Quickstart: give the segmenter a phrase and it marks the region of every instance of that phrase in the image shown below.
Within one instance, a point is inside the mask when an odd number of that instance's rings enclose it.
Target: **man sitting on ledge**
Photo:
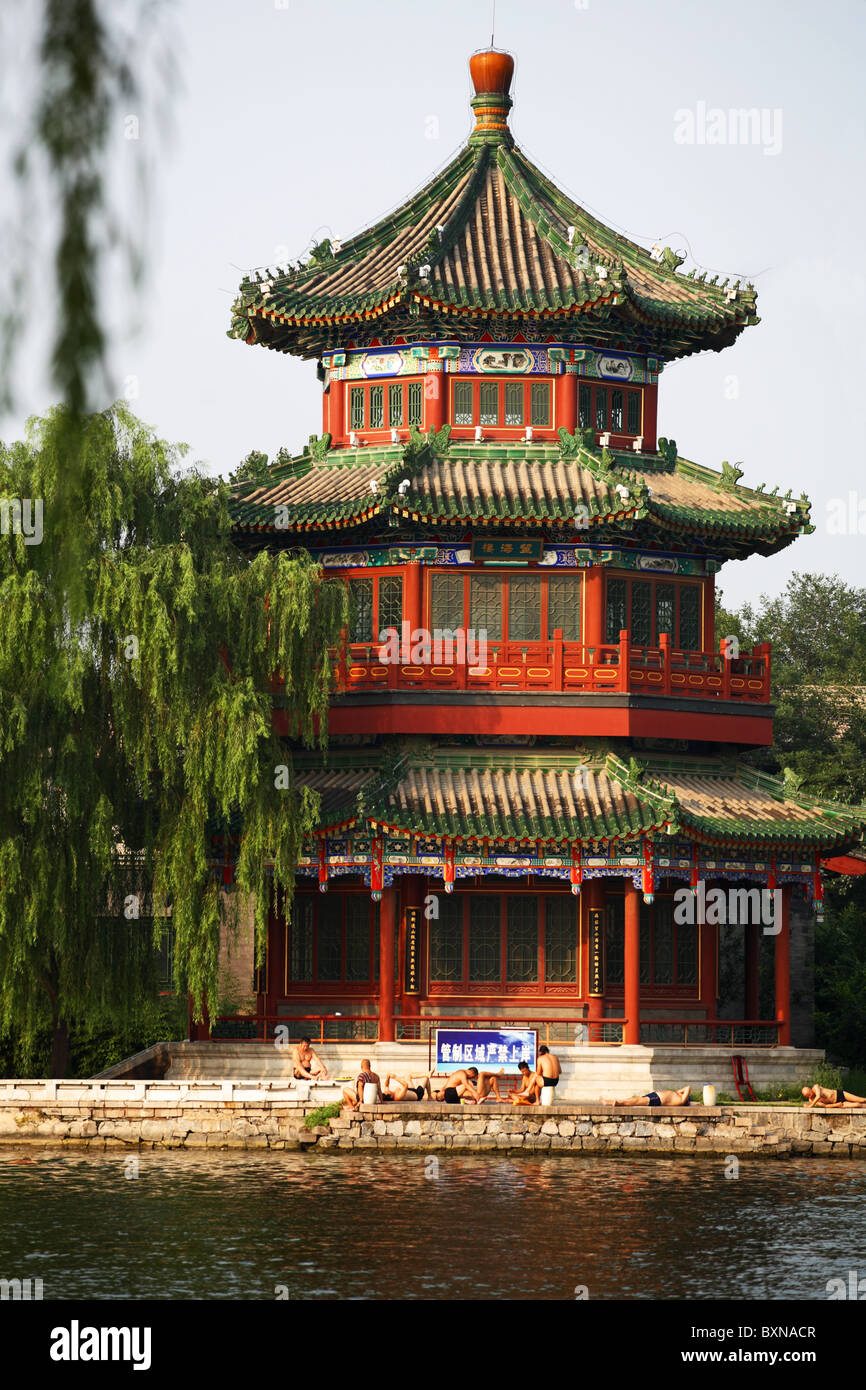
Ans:
[[[447,1077],[442,1088],[433,1093],[433,1100],[449,1104],[458,1104],[464,1099],[475,1102],[477,1098],[476,1083],[478,1079],[478,1069],[474,1066],[467,1069],[460,1069]]]
[[[520,1086],[510,1093],[511,1104],[520,1105],[534,1104],[538,1102],[542,1084],[542,1077],[537,1073],[533,1073],[526,1061],[521,1061],[518,1065],[522,1078]]]
[[[807,1103],[807,1108],[818,1106],[823,1108],[846,1107],[857,1107],[866,1106],[866,1099],[862,1098],[843,1090],[823,1087],[816,1085],[812,1087],[804,1087],[801,1092]]]
[[[381,1096],[382,1088],[379,1076],[371,1070],[371,1060],[364,1058],[361,1063],[361,1070],[356,1079],[354,1091],[344,1087],[342,1091],[343,1103],[353,1110],[357,1108],[364,1103],[364,1087],[369,1084],[375,1084],[377,1088],[377,1097]]]
[[[665,1090],[658,1092],[654,1091],[644,1095],[625,1099],[602,1099],[600,1103],[616,1107],[663,1106],[669,1107],[688,1106],[690,1102],[690,1086],[686,1085],[680,1089],[673,1091]]]

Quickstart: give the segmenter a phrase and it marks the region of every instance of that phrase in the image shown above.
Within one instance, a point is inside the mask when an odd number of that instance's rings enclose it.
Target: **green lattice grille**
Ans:
[[[611,394],[611,420],[610,427],[613,432],[618,433],[623,433],[623,394],[622,390],[613,390]]]
[[[350,642],[373,642],[373,580],[364,578],[349,579],[350,613]]]
[[[472,398],[473,387],[471,382],[457,382],[454,387],[454,424],[460,426],[471,426],[473,422],[472,415],[473,411]]]
[[[581,614],[582,578],[579,574],[572,576],[551,576],[548,581],[548,638],[552,639],[554,631],[559,627],[564,641],[579,641],[581,633]]]
[[[388,390],[388,422],[389,428],[399,428],[403,426],[403,384],[390,384]]]
[[[343,899],[339,896],[332,897],[324,896],[318,905],[317,956],[317,980],[325,982],[335,982],[342,980],[342,925]]]
[[[588,428],[591,423],[591,388],[587,385],[581,385],[579,389],[578,423],[581,428]]]
[[[634,390],[627,393],[627,433],[637,435],[640,431],[640,394]]]
[[[311,982],[313,978],[313,921],[314,905],[313,900],[307,897],[296,897],[292,907],[292,914],[289,930],[290,945],[289,950],[289,978],[295,982]]]
[[[454,630],[463,626],[463,577],[458,575],[434,575],[432,579],[431,598],[431,627],[433,631]]]
[[[486,382],[480,385],[480,411],[479,422],[481,426],[496,426],[499,422],[499,387],[497,383]]]
[[[463,975],[463,895],[451,895],[437,894],[439,917],[430,921],[430,982],[456,982],[461,980]]]
[[[697,927],[693,924],[677,924],[676,931],[676,955],[677,985],[697,985],[698,954],[697,949]]]
[[[469,980],[474,982],[501,981],[501,953],[500,900],[498,896],[472,894],[469,898],[468,946],[469,956]]]
[[[679,645],[681,649],[691,651],[700,651],[700,591],[695,585],[687,585],[679,588]]]
[[[364,430],[364,389],[360,387],[352,387],[350,391],[350,428],[355,431]]]
[[[656,589],[656,642],[663,633],[669,634],[672,643],[676,645],[675,612],[675,587],[671,584],[657,584]]]
[[[421,427],[423,418],[423,387],[421,382],[411,382],[408,387],[408,425]]]
[[[545,921],[544,951],[545,955],[545,980],[551,983],[577,983],[577,947],[578,913],[576,900],[570,896],[549,896],[544,899]]]
[[[347,982],[368,981],[371,977],[371,962],[370,901],[366,894],[351,894],[345,896],[345,978]]]
[[[619,643],[619,632],[627,628],[627,583],[624,579],[608,578],[606,590],[606,643]]]
[[[608,430],[608,394],[606,389],[600,388],[596,388],[595,397],[595,430],[604,431]]]
[[[508,591],[509,599],[508,633],[511,641],[538,641],[541,637],[541,578],[520,576],[510,578]]]
[[[522,426],[524,422],[524,388],[523,383],[510,382],[505,384],[505,426]]]
[[[536,896],[508,896],[507,902],[506,953],[506,978],[509,983],[530,983],[538,980],[538,908]]]
[[[379,632],[394,627],[399,633],[401,629],[402,615],[402,578],[397,575],[379,578]]]
[[[653,984],[658,985],[672,985],[674,981],[674,942],[673,901],[668,898],[657,898],[653,908]]]
[[[477,633],[482,630],[486,631],[488,641],[502,639],[502,587],[500,579],[473,576],[470,580],[470,626]]]
[[[551,422],[550,395],[550,386],[546,383],[534,383],[531,387],[531,417],[530,422],[532,426],[549,427]]]
[[[637,645],[646,646],[650,645],[652,641],[651,606],[651,596],[652,586],[650,582],[644,581],[634,581],[631,587],[631,614],[630,633],[631,641]]]
[[[624,984],[624,900],[617,900],[606,904],[605,943],[605,984]]]
[[[369,395],[370,429],[376,429],[384,427],[384,388],[381,384],[370,388]]]

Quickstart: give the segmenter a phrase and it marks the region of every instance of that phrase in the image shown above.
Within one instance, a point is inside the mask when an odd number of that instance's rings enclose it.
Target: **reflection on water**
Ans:
[[[831,1160],[741,1161],[738,1179],[725,1179],[725,1160],[626,1156],[549,1158],[438,1154],[438,1175],[431,1155],[195,1154],[149,1151],[138,1155],[139,1177],[129,1179],[130,1154],[0,1149],[0,1277],[43,1278],[45,1298],[273,1299],[281,1286],[291,1299],[497,1299],[506,1298],[572,1299],[576,1285],[586,1286],[592,1299],[825,1299],[827,1281],[866,1266],[866,1165]]]

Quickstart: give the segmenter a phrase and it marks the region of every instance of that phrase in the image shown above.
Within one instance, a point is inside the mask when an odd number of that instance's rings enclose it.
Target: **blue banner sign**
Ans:
[[[507,1028],[502,1030],[488,1029],[436,1029],[436,1070],[438,1074],[469,1066],[475,1066],[480,1071],[503,1071],[510,1075],[519,1075],[518,1064],[525,1060],[533,1071],[536,1065],[537,1045],[537,1034],[536,1030]]]

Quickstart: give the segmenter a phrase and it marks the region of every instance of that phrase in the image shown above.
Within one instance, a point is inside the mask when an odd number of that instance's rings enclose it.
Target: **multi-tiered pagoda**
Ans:
[[[315,361],[322,386],[322,430],[291,463],[273,467],[265,485],[239,488],[233,512],[239,545],[303,548],[348,585],[354,602],[347,650],[336,658],[328,759],[294,750],[298,779],[321,792],[321,824],[300,862],[291,922],[272,914],[258,1009],[265,1020],[325,1014],[368,1020],[381,1041],[420,1036],[425,1018],[563,1020],[591,1040],[791,1043],[791,914],[806,943],[824,863],[858,842],[864,821],[852,808],[813,801],[738,761],[741,752],[772,742],[769,648],[740,651],[714,630],[714,577],[726,561],[779,551],[809,529],[809,501],[741,485],[738,467],[711,469],[680,457],[673,439],[656,437],[660,373],[685,355],[728,347],[757,317],[753,285],[686,272],[670,247],[646,250],[609,229],[556,188],[517,147],[508,124],[513,59],[493,50],[471,58],[475,127],[459,155],[396,212],[344,244],[323,240],[304,263],[245,276],[234,309],[231,337]],[[715,886],[782,890],[776,930],[719,924],[704,904]],[[759,1011],[759,958],[771,956],[774,1003]],[[679,921],[673,893],[692,886],[699,920]]]

